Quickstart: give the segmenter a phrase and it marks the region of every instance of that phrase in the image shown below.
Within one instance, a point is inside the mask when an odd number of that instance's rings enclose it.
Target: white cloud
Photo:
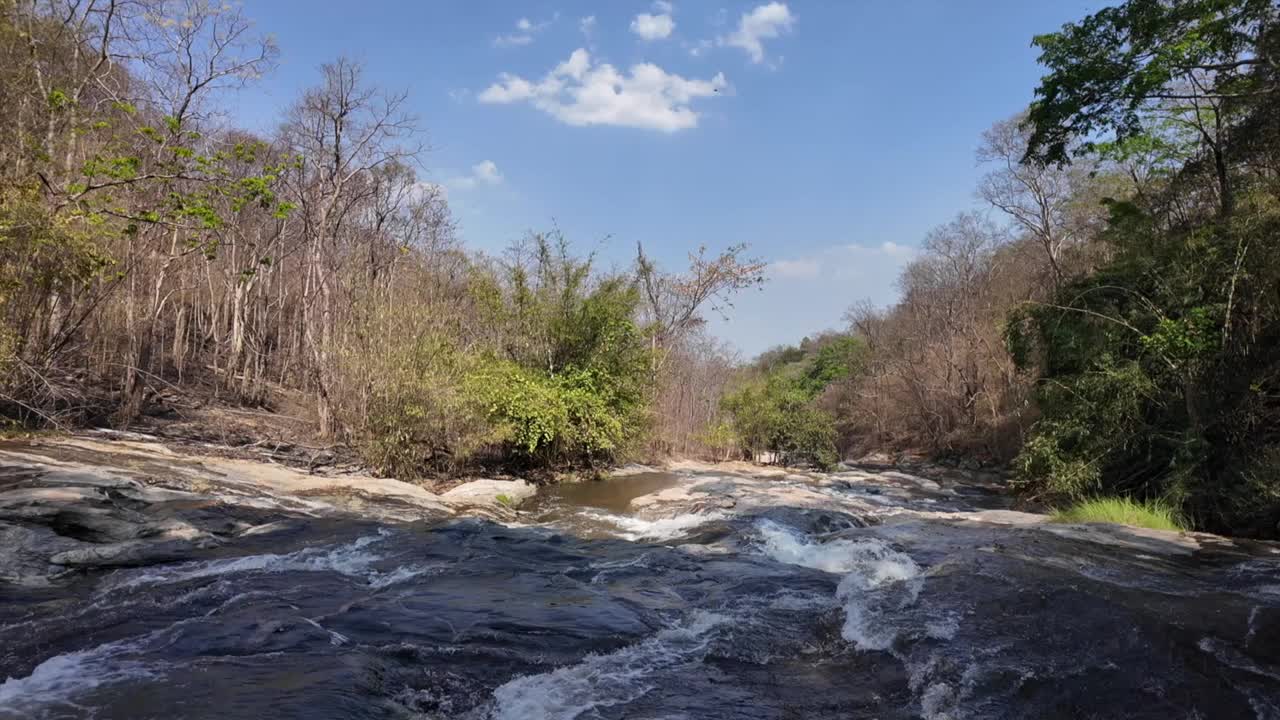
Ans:
[[[494,47],[507,47],[527,45],[532,43],[533,39],[532,35],[525,33],[515,33],[499,36],[493,40]]]
[[[851,244],[824,247],[806,256],[770,262],[771,275],[777,280],[811,279],[820,277],[866,277],[868,270],[889,267],[895,270],[893,275],[917,256],[918,248],[889,241],[875,245]]]
[[[815,278],[821,271],[821,265],[816,259],[800,259],[796,260],[785,260],[775,261],[769,265],[773,275],[785,279]]]
[[[492,160],[485,160],[473,166],[473,173],[477,180],[489,185],[500,184],[505,178]]]
[[[532,43],[536,35],[551,25],[558,16],[558,12],[554,19],[541,22],[535,22],[525,17],[520,18],[515,22],[516,32],[497,36],[493,41],[494,47],[507,47],[528,45]]]
[[[674,9],[674,5],[666,0],[656,0],[653,4],[654,9],[663,14],[671,14]]]
[[[670,36],[674,29],[675,25],[674,21],[670,15],[666,14],[653,15],[642,13],[635,16],[630,26],[631,31],[644,40],[649,41],[664,39]]]
[[[899,244],[892,241],[887,241],[875,246],[856,244],[846,245],[845,249],[859,256],[879,255],[901,261],[908,261],[914,258],[918,253],[918,248],[911,246]]]
[[[918,251],[917,248],[902,245],[889,241],[884,241],[880,247],[880,251],[886,255],[896,258],[904,258],[909,259],[914,258]]]
[[[724,46],[737,47],[747,52],[753,63],[761,63],[765,57],[763,40],[776,38],[791,29],[796,19],[785,3],[775,1],[764,5],[759,5],[741,16],[737,29],[728,35],[717,38],[717,44]]]
[[[590,38],[596,26],[596,17],[593,15],[581,18],[579,22],[579,29],[582,34],[587,37]]]
[[[684,46],[692,57],[700,57],[714,45],[713,41],[705,39],[692,43],[685,43]]]
[[[484,160],[472,166],[470,174],[452,179],[446,183],[451,187],[461,190],[471,189],[481,185],[487,185],[491,186],[500,184],[506,179],[495,163],[491,160]]]
[[[771,263],[768,281],[758,291],[738,295],[727,322],[716,316],[709,318],[712,332],[736,345],[749,355],[758,353],[773,345],[798,342],[802,337],[846,325],[842,314],[853,304],[866,300],[878,307],[892,305],[900,296],[898,281],[902,271],[918,255],[915,247],[891,242],[878,242],[863,244],[838,244],[816,248],[798,255]]]
[[[693,100],[714,96],[729,87],[722,72],[709,80],[687,79],[650,63],[634,64],[626,75],[607,63],[594,64],[587,50],[579,48],[537,83],[509,73],[501,73],[497,81],[477,96],[480,102],[498,104],[526,102],[571,126],[606,125],[631,127],[671,132],[696,127],[700,116],[691,106]]]

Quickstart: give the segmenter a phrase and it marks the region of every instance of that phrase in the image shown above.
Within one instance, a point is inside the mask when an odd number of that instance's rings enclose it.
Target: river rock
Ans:
[[[0,522],[0,582],[22,587],[42,587],[50,584],[50,574],[61,569],[52,567],[49,560],[50,555],[80,547],[80,542],[62,537],[48,528]]]
[[[522,480],[513,480],[480,479],[468,482],[453,488],[440,496],[445,502],[472,505],[506,505],[514,507],[536,494],[536,486]]]

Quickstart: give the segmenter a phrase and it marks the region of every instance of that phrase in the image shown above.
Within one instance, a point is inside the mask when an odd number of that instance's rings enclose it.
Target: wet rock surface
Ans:
[[[442,495],[375,477],[313,475],[272,465],[175,455],[154,444],[66,440],[0,447],[0,718],[1027,718],[1280,718],[1280,549],[1269,544],[1105,526],[1064,526],[1014,508],[989,474],[858,467],[823,476],[741,466],[679,465],[665,472],[636,466],[613,480],[535,489],[518,482],[482,481]]]

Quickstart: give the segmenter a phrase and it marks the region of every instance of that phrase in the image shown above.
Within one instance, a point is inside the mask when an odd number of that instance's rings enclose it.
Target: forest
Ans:
[[[705,320],[766,279],[769,267],[744,245],[694,249],[685,268],[661,267],[640,245],[629,267],[607,267],[555,229],[530,234],[496,257],[463,246],[444,191],[421,171],[430,158],[406,95],[370,83],[358,62],[340,57],[316,70],[314,85],[280,110],[278,130],[262,137],[226,124],[226,98],[272,69],[280,53],[237,6],[182,0],[0,0],[0,415],[19,428],[130,427],[174,393],[225,406],[302,415],[318,440],[350,447],[377,473],[408,479],[494,464],[526,470],[589,468],[654,457],[751,458],[822,467],[874,451],[1001,466],[1030,501],[1053,503],[1106,496],[1165,503],[1198,529],[1258,536],[1277,535],[1280,512],[1280,13],[1272,0],[1127,0],[1033,39],[1044,73],[1030,106],[975,138],[984,173],[971,208],[930,232],[899,280],[900,299],[890,307],[854,304],[843,327],[744,362],[707,332]]]

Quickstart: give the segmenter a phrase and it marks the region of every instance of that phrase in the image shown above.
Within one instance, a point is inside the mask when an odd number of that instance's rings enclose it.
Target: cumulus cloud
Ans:
[[[472,166],[471,171],[468,175],[454,178],[448,181],[448,185],[456,189],[471,189],[481,185],[491,186],[500,184],[506,179],[493,160],[484,160]]]
[[[579,48],[537,82],[509,73],[500,74],[498,80],[478,95],[479,102],[495,104],[528,103],[566,124],[574,126],[605,125],[630,127],[670,132],[696,127],[700,116],[691,106],[692,101],[713,96],[729,87],[722,72],[709,80],[688,79],[650,63],[635,64],[624,74],[608,63],[594,63],[587,49]]]
[[[477,180],[486,184],[500,184],[505,178],[492,160],[485,160],[473,166],[473,174]]]
[[[675,26],[673,18],[668,14],[662,14],[654,15],[646,13],[642,13],[635,16],[630,25],[631,31],[642,39],[648,41],[663,40],[671,35]]]
[[[773,39],[790,30],[794,24],[795,18],[785,3],[775,2],[757,6],[741,16],[738,26],[734,31],[716,39],[719,45],[739,48],[747,52],[753,63],[761,63],[765,57],[763,42],[768,39]]]

